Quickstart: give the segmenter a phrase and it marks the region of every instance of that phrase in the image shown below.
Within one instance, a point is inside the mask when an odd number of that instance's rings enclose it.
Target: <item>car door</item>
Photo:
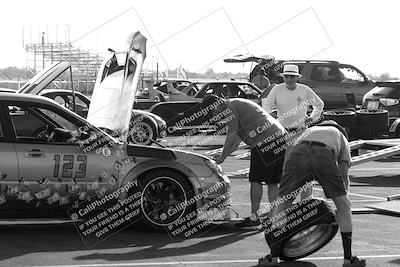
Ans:
[[[14,191],[17,192],[18,184],[18,164],[16,151],[11,138],[10,137],[10,126],[5,119],[5,115],[3,107],[0,103],[0,160],[0,210],[3,210],[12,208],[13,199],[9,197],[12,195]]]
[[[325,103],[325,109],[333,109],[346,107],[346,102],[343,90],[343,87],[340,82],[340,74],[338,69],[336,65],[318,64],[312,64],[311,67],[308,85],[315,91]]]
[[[340,83],[343,88],[345,96],[350,96],[354,94],[355,99],[357,105],[361,105],[363,97],[368,91],[375,87],[375,84],[368,79],[365,74],[360,71],[354,67],[350,65],[340,65],[339,68],[340,79]]]
[[[12,123],[15,134],[15,147],[19,168],[18,180],[19,184],[17,195],[18,207],[33,206],[42,209],[64,209],[78,204],[75,201],[100,198],[117,185],[118,174],[114,168],[116,159],[111,154],[111,150],[107,151],[100,146],[86,149],[72,133],[76,133],[85,128],[84,124],[64,109],[44,104],[20,103],[7,103],[9,119]]]

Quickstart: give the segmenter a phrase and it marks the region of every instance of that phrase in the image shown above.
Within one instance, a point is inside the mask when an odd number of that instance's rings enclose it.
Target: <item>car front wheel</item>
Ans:
[[[171,230],[171,226],[168,230],[167,227],[177,222],[181,218],[194,211],[196,205],[189,200],[193,197],[193,193],[192,189],[185,178],[180,174],[170,170],[157,170],[145,175],[139,182],[139,187],[141,191],[141,201],[142,221],[146,227],[156,231]]]

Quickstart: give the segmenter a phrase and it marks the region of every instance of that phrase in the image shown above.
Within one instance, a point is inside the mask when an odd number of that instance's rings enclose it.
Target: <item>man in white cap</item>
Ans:
[[[297,82],[301,75],[299,72],[298,66],[293,64],[284,64],[283,72],[279,75],[284,78],[284,82],[273,87],[267,97],[262,101],[263,109],[269,113],[271,113],[275,108],[277,112],[277,119],[288,132],[286,141],[287,145],[286,153],[287,151],[288,153],[296,138],[303,132],[306,127],[319,119],[323,111],[324,103],[320,97],[308,86]],[[301,199],[304,199],[312,194],[312,187],[310,189],[302,193]],[[313,110],[309,116],[306,114],[309,106],[313,106]]]

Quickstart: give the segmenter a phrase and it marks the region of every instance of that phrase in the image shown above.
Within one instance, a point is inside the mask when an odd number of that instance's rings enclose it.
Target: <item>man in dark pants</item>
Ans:
[[[353,256],[351,250],[352,238],[352,228],[351,205],[348,196],[349,183],[348,170],[351,163],[350,148],[347,139],[347,134],[345,130],[334,121],[325,121],[306,130],[297,140],[294,146],[285,159],[282,178],[279,191],[279,199],[276,203],[282,203],[273,209],[271,217],[274,217],[288,209],[294,200],[291,193],[296,191],[305,184],[315,178],[321,185],[327,198],[332,198],[336,207],[342,239],[344,254],[344,267],[365,266],[365,261]],[[279,266],[279,244],[274,244],[271,248],[271,254],[264,257],[259,260],[259,266]],[[282,229],[285,225],[279,225],[273,225],[278,229]]]
[[[252,215],[242,222],[235,225],[238,227],[253,227],[260,224],[259,216],[262,212],[259,210],[263,192],[263,183],[268,184],[268,194],[270,202],[276,200],[278,193],[278,185],[280,181],[283,163],[284,153],[283,145],[285,144],[285,131],[282,125],[270,115],[264,111],[262,107],[250,100],[235,98],[225,100],[214,95],[204,97],[201,108],[209,110],[207,107],[216,107],[211,110],[211,117],[210,121],[214,122],[217,120],[225,122],[228,129],[224,146],[221,155],[215,159],[218,164],[222,163],[239,145],[242,141],[251,147],[251,157],[249,179],[250,183],[251,211]]]

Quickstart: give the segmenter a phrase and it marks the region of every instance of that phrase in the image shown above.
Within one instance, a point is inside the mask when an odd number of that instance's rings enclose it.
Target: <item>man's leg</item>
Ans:
[[[344,253],[344,263],[349,264],[352,256],[351,245],[352,247],[352,238],[351,240],[352,232],[352,225],[351,208],[351,204],[349,199],[347,195],[343,195],[345,196],[334,197],[333,200],[337,209],[337,211],[339,222],[340,230],[342,237],[342,241]]]
[[[263,193],[263,187],[262,183],[258,182],[251,182],[250,192],[251,204],[251,208],[252,216],[257,216],[254,218],[258,218],[259,210],[262,197]]]
[[[350,201],[347,195],[343,195],[345,196],[334,197],[333,200],[337,209],[339,220],[339,224],[342,238],[342,242],[344,254],[344,262],[343,266],[366,266],[365,260],[352,256],[352,223],[351,206]]]
[[[250,194],[251,200],[251,211],[257,218],[260,214],[264,213],[260,211],[260,204],[262,199],[263,191],[263,186],[261,183],[255,182],[251,182]],[[279,191],[279,184],[275,183],[273,184],[268,184],[268,193],[269,203],[273,203],[278,197]]]
[[[269,202],[270,204],[272,203],[276,200],[278,199],[279,191],[279,184],[277,183],[273,183],[275,184],[268,184],[268,189],[267,187],[268,193]]]

